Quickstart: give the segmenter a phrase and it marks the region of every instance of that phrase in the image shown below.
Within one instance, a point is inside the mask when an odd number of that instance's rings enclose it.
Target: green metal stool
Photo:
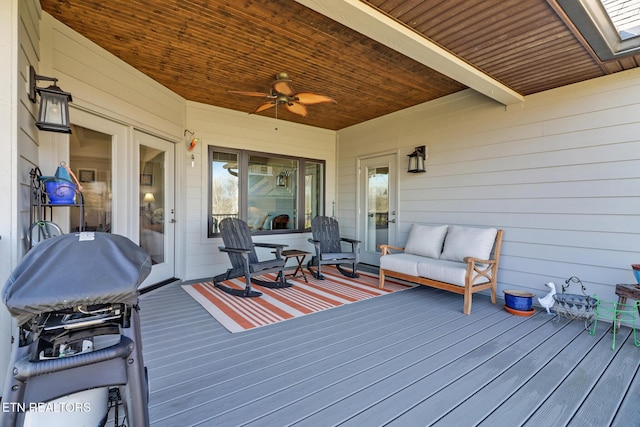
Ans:
[[[598,319],[607,320],[612,322],[613,341],[612,345],[612,349],[615,349],[616,339],[617,333],[621,323],[624,322],[631,325],[633,332],[634,345],[640,346],[640,341],[637,337],[636,326],[636,314],[640,308],[640,301],[637,301],[633,304],[628,304],[613,302],[598,301],[594,322],[590,334],[594,335],[596,330]]]

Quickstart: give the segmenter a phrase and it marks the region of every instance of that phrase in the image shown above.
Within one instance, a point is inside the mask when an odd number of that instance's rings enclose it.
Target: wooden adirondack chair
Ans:
[[[360,241],[348,238],[340,237],[339,226],[337,220],[324,216],[317,216],[311,220],[312,236],[314,237],[307,240],[314,245],[315,250],[315,254],[307,264],[307,268],[316,279],[324,280],[324,277],[321,272],[321,265],[335,265],[340,272],[347,277],[355,278],[359,277],[356,271],[358,260],[358,248]],[[351,251],[345,253],[342,248],[342,241],[351,244]],[[340,264],[351,264],[351,271],[344,270]],[[317,271],[311,270],[315,266]]]
[[[227,272],[213,278],[214,285],[223,291],[236,296],[245,297],[261,297],[262,293],[251,289],[251,283],[268,288],[283,288],[293,286],[285,280],[284,269],[286,261],[281,255],[283,248],[287,246],[282,244],[254,243],[247,223],[237,218],[226,218],[220,222],[219,227],[224,245],[219,247],[220,251],[228,253],[232,266]],[[262,247],[274,249],[275,259],[259,261],[254,247]],[[234,289],[221,284],[220,282],[242,276],[245,277],[246,284],[244,289]],[[277,281],[267,281],[254,278],[255,276],[278,271]]]

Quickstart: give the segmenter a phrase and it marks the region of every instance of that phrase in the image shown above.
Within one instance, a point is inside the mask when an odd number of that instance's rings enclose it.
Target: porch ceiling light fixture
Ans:
[[[68,103],[73,101],[71,94],[63,91],[57,86],[57,78],[43,76],[36,74],[34,67],[30,65],[29,70],[29,98],[34,104],[36,101],[36,94],[40,94],[40,105],[36,125],[38,129],[45,131],[57,132],[70,134],[71,132],[68,107]],[[42,88],[35,86],[38,80],[51,81],[54,83],[46,88]]]
[[[417,173],[426,172],[425,166],[426,154],[426,147],[424,146],[415,147],[414,152],[408,155],[409,159],[408,166],[408,173]]]

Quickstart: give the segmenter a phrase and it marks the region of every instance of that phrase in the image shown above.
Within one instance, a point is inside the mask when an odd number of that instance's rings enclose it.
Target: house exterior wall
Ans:
[[[39,2],[35,0],[7,0],[0,3],[0,55],[3,59],[0,64],[0,154],[0,192],[3,196],[3,201],[0,205],[0,276],[2,285],[27,250],[23,238],[28,227],[29,185],[29,172],[38,159],[39,140],[35,120],[37,106],[29,101],[26,91],[28,79],[28,66],[38,63],[41,53],[38,42],[40,35],[39,21],[42,13]],[[0,308],[0,383],[4,383],[6,367],[11,352],[11,334],[14,323],[3,304]]]
[[[595,293],[605,300],[618,300],[613,291],[616,283],[635,283],[629,264],[639,262],[640,199],[640,70],[633,70],[526,97],[524,105],[505,108],[469,90],[343,130],[338,132],[338,203],[340,220],[353,226],[348,232],[357,237],[357,158],[390,149],[399,151],[402,164],[415,146],[428,145],[427,173],[407,174],[406,163],[399,165],[398,245],[404,245],[411,223],[492,226],[505,229],[498,289],[522,288],[543,296],[545,282],[552,281],[560,285],[573,274],[581,278],[589,293]],[[570,288],[568,292],[581,292]]]
[[[73,95],[70,113],[71,119],[80,112],[92,114],[127,127],[124,144],[125,156],[136,159],[134,139],[135,131],[140,130],[174,142],[176,151],[176,276],[185,280],[208,277],[224,272],[229,265],[228,258],[217,251],[222,239],[206,239],[207,145],[211,144],[326,160],[326,198],[328,205],[335,195],[335,132],[188,102],[43,12],[37,0],[7,0],[0,3],[0,55],[11,60],[0,63],[0,166],[0,189],[5,198],[0,207],[0,275],[6,279],[26,252],[26,234],[29,224],[29,171],[35,166],[51,169],[62,159],[69,158],[64,135],[38,131],[34,124],[38,106],[29,102],[26,91],[29,65],[33,64],[39,74],[58,77],[61,88]],[[12,320],[0,303],[0,384],[4,383],[5,368],[10,354]],[[202,141],[194,152],[197,167],[191,168],[191,155],[186,148],[185,128],[195,132]],[[279,241],[301,249],[308,247],[307,232],[277,237]],[[121,171],[125,177],[134,173],[132,165]],[[129,180],[131,194],[136,194],[135,180]],[[269,240],[267,235],[260,240]]]
[[[335,132],[244,113],[189,102],[146,76],[56,20],[46,13],[42,13],[42,20],[35,39],[40,39],[39,73],[57,77],[61,88],[73,94],[70,115],[73,123],[74,112],[79,110],[100,116],[121,124],[129,129],[124,143],[128,158],[137,158],[134,140],[134,129],[151,133],[175,143],[176,165],[176,277],[186,280],[207,277],[224,272],[229,265],[227,256],[217,251],[222,239],[207,237],[207,145],[217,145],[280,154],[309,157],[326,161],[326,203],[330,205],[335,193]],[[28,223],[28,171],[39,161],[41,169],[54,170],[60,160],[68,157],[65,145],[60,143],[61,135],[43,132],[38,135],[33,120],[28,121],[40,142],[33,149],[35,159],[26,166],[24,217]],[[307,232],[277,237],[292,247],[311,249]],[[186,128],[202,139],[193,153],[196,157],[196,167],[191,168],[191,153],[187,150]],[[130,180],[131,205],[137,192],[134,179]],[[269,236],[257,238],[268,242]],[[133,173],[131,169],[122,174]]]
[[[227,254],[219,252],[218,247],[223,244],[221,238],[207,238],[208,187],[208,146],[215,146],[326,160],[325,177],[325,208],[329,211],[331,204],[335,197],[336,182],[335,178],[336,168],[335,132],[261,116],[247,114],[187,101],[187,129],[201,139],[194,152],[196,165],[191,169],[191,153],[186,150],[186,142],[184,149],[178,151],[178,162],[182,160],[185,166],[186,185],[184,189],[186,212],[186,231],[184,235],[187,256],[185,274],[185,280],[205,278],[224,272],[230,266]],[[256,236],[256,241],[286,244],[290,247],[309,251],[313,249],[307,240],[309,233],[291,233],[287,234]],[[273,257],[265,249],[259,257]]]

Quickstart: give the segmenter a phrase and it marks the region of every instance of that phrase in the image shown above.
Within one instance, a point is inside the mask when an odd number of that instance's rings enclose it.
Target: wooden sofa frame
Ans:
[[[386,270],[380,269],[379,280],[379,289],[384,287],[385,276],[391,277],[464,295],[464,306],[463,313],[469,315],[471,311],[472,299],[472,294],[478,292],[489,289],[491,290],[491,303],[496,304],[497,282],[497,276],[500,257],[500,253],[503,235],[503,230],[497,230],[493,253],[493,258],[488,260],[483,260],[472,257],[463,258],[466,263],[465,287],[453,284],[422,277],[414,276],[391,270]],[[394,251],[403,251],[404,248],[383,244],[379,246],[382,251],[381,257],[390,254]],[[489,282],[475,284],[481,278],[489,279]]]

